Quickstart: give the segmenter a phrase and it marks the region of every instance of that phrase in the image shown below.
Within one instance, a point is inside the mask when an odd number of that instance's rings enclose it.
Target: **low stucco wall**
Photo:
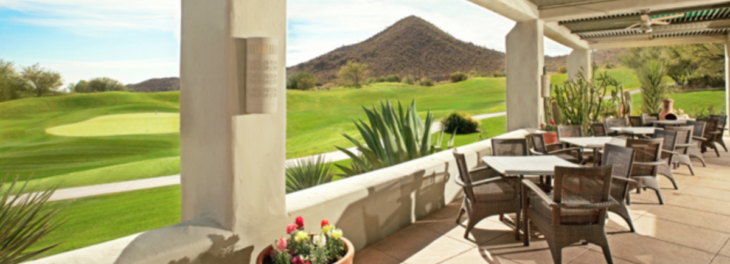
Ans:
[[[304,216],[306,230],[317,231],[320,220],[327,219],[342,229],[346,237],[351,240],[357,249],[361,249],[403,228],[437,210],[461,196],[461,188],[451,179],[459,174],[450,149],[419,159],[286,195],[287,211],[290,217],[270,224],[282,227],[280,236],[285,235],[285,225],[292,222],[296,216]],[[234,246],[239,238],[211,220],[203,217],[187,222],[126,237],[30,262],[34,264],[59,263],[113,263],[117,264],[164,263],[186,264],[191,263],[240,263],[240,259],[254,259],[261,250],[250,247],[241,248],[238,244],[233,251],[227,253],[226,249]],[[476,167],[481,157],[491,154],[491,141],[485,140],[457,148],[465,154],[469,167]],[[515,130],[496,138],[522,138],[529,132],[525,130]]]

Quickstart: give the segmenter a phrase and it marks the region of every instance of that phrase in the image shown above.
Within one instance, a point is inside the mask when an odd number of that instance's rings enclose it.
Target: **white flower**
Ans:
[[[314,244],[319,247],[324,247],[326,244],[326,236],[322,234],[318,234],[313,237],[313,244]]]

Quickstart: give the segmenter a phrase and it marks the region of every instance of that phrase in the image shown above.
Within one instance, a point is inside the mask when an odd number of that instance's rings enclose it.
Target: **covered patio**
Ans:
[[[610,214],[606,230],[608,234],[614,263],[730,263],[730,206],[730,178],[727,173],[730,168],[730,154],[719,158],[713,155],[706,155],[707,167],[696,166],[696,176],[691,176],[686,169],[674,171],[680,190],[675,191],[670,182],[662,177],[659,183],[665,196],[665,205],[659,205],[653,192],[649,191],[631,195],[632,203],[629,208],[636,232],[631,234],[627,225],[618,215]],[[533,237],[530,247],[524,247],[521,241],[515,240],[512,229],[495,216],[481,221],[471,233],[468,240],[463,237],[466,220],[457,225],[454,220],[461,204],[456,201],[403,229],[367,247],[356,254],[355,263],[552,263],[551,253],[545,240]],[[563,263],[606,263],[600,247],[590,244],[586,246],[576,244],[563,250]]]
[[[286,0],[182,0],[181,72],[181,182],[182,220],[180,224],[142,233],[35,261],[35,263],[253,263],[260,252],[283,234],[286,226],[298,215],[315,222],[326,219],[341,228],[357,250],[355,263],[551,263],[550,253],[544,240],[535,237],[529,248],[514,238],[514,231],[494,217],[483,221],[471,232],[470,239],[463,238],[464,228],[455,221],[463,191],[453,180],[459,173],[452,154],[446,151],[386,168],[289,194],[285,193],[286,99],[285,81],[286,37]],[[728,43],[730,1],[700,0],[469,0],[517,22],[506,38],[507,132],[500,138],[523,138],[544,122],[542,90],[543,60],[543,38],[547,37],[573,49],[568,58],[568,76],[573,79],[580,70],[592,68],[591,51],[597,49],[717,42]],[[614,259],[618,263],[730,263],[730,207],[726,206],[730,201],[730,155],[724,152],[720,159],[706,153],[707,167],[695,166],[697,176],[689,176],[683,169],[675,172],[680,189],[665,191],[665,205],[657,205],[652,191],[632,195],[632,203],[629,207],[637,232],[632,233],[612,214],[607,229]],[[272,38],[260,52],[268,56],[269,92],[256,94],[258,101],[249,101],[247,73],[247,38]],[[599,247],[578,245],[563,249],[563,262],[588,263],[605,261]],[[692,14],[670,20],[670,25],[653,25],[651,33],[644,29],[622,29],[640,21],[647,8],[651,15]],[[485,140],[458,148],[465,154],[468,167],[475,167],[481,158],[491,154],[491,142]],[[660,186],[670,188],[668,182],[660,181]]]

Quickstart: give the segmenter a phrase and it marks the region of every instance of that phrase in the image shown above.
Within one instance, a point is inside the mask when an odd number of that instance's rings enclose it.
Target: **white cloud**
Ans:
[[[5,18],[5,20],[39,26],[60,28],[83,34],[88,34],[108,30],[152,30],[172,32],[179,32],[180,24],[180,0],[47,0],[0,0],[0,8],[9,9],[22,12],[25,16]]]

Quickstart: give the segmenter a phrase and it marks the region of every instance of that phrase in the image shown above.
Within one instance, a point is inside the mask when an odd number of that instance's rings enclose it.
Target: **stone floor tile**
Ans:
[[[712,264],[730,264],[730,257],[722,256],[723,255],[718,255],[709,263]]]
[[[725,257],[730,257],[730,239],[729,241],[725,243],[718,253],[720,255],[727,256]]]
[[[605,257],[603,253],[599,247],[596,252],[592,247],[591,249],[581,254],[575,258],[568,263],[580,264],[595,263],[606,263]],[[612,256],[613,264],[631,264],[634,262],[631,262]]]
[[[721,189],[704,187],[705,186],[696,185],[687,188],[680,193],[686,195],[692,195],[707,198],[725,201],[730,201],[730,191]],[[726,185],[730,185],[729,181]]]
[[[552,256],[546,241],[543,239],[532,239],[529,247],[523,246],[523,241],[516,241],[513,234],[506,234],[479,246],[481,250],[486,250],[492,256],[505,258],[520,263],[529,263],[533,264],[546,263],[553,263]],[[562,249],[562,259],[564,263],[567,263],[589,249],[590,247],[578,244],[576,244]]]
[[[682,245],[712,253],[717,252],[730,237],[730,235],[707,229],[691,226],[646,215],[634,222],[636,233],[669,242]]]
[[[491,255],[489,251],[476,247],[445,261],[439,264],[465,264],[478,263],[501,264],[515,264],[519,263],[502,257],[496,256]]]
[[[455,222],[457,214],[459,210],[461,205],[461,201],[453,202],[449,204],[437,211],[430,214],[422,219],[420,220],[449,220]]]
[[[368,247],[356,253],[354,259],[354,263],[369,263],[392,264],[397,264],[401,263],[401,262],[390,256],[384,253],[379,250],[372,247]]]
[[[453,221],[450,220],[446,221],[439,221],[423,222],[422,224],[427,228],[455,239],[468,243],[481,244],[507,233],[514,233],[513,229],[509,226],[499,221],[497,216],[492,217],[481,220],[470,232],[468,239],[464,238],[465,228],[468,220],[464,218],[462,224],[458,225]]]
[[[639,263],[708,263],[714,254],[695,249],[690,248],[633,233],[625,233],[621,234],[616,234],[608,236],[612,255],[618,258],[629,261]]]
[[[451,258],[475,246],[465,242],[459,241],[428,229],[421,225],[412,225],[374,244],[372,247],[402,262],[425,263],[436,263]]]
[[[727,202],[714,199],[707,198],[690,195],[682,195],[681,193],[677,193],[670,196],[665,197],[665,204],[677,206],[710,212],[714,212],[716,213],[730,216],[730,207]]]
[[[722,232],[730,234],[730,217],[726,215],[716,214],[716,213],[697,210],[691,208],[669,205],[664,205],[658,209],[649,211],[646,215],[666,220],[704,228]]]

